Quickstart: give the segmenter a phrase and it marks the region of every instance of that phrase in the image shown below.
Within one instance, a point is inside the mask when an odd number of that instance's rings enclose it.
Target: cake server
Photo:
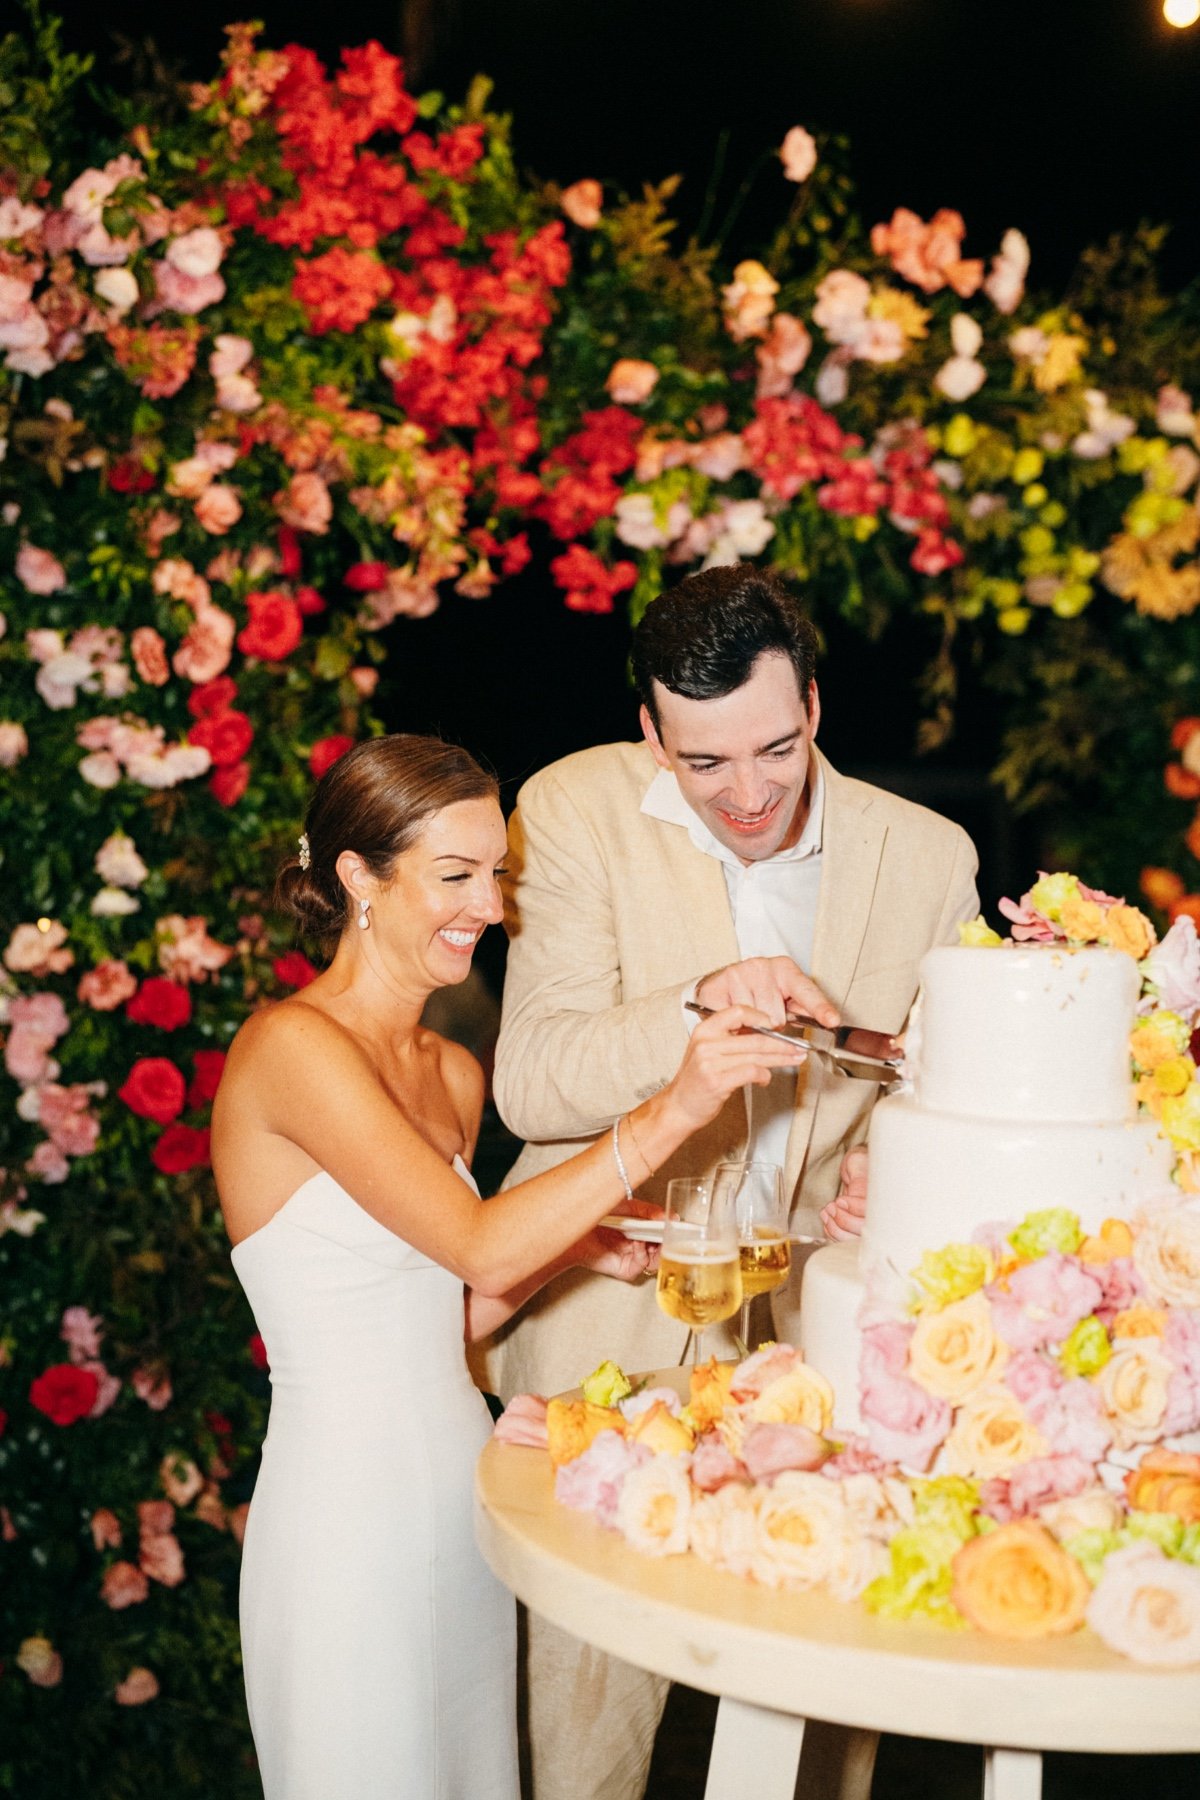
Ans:
[[[790,1044],[800,1043],[809,1051],[823,1057],[844,1074],[888,1086],[899,1080],[902,1050],[893,1035],[853,1026],[828,1027],[805,1015],[790,1015],[784,1027],[749,1026],[745,1028]],[[694,1001],[687,1001],[685,1007],[703,1018],[711,1016],[714,1010]]]

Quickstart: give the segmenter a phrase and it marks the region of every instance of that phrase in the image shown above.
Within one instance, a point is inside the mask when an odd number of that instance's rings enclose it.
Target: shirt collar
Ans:
[[[645,815],[686,829],[695,847],[700,851],[739,871],[746,867],[732,850],[719,841],[686,801],[673,771],[659,768],[645,794],[640,809]],[[825,782],[819,759],[814,754],[810,761],[812,793],[808,815],[800,837],[795,845],[767,859],[771,865],[804,860],[820,852],[822,846]]]

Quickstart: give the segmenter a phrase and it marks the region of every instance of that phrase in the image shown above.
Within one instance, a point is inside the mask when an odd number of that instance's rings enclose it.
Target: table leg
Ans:
[[[754,1706],[724,1697],[720,1700],[704,1800],[793,1800],[805,1727],[803,1718]]]
[[[1039,1752],[996,1748],[985,1749],[983,1800],[1041,1800],[1042,1757]]]

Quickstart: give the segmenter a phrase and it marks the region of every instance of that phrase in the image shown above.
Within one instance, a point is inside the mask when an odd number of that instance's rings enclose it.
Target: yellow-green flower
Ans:
[[[1030,889],[1027,904],[1053,922],[1059,921],[1063,904],[1067,899],[1076,897],[1080,891],[1078,877],[1064,871],[1044,876]]]
[[[967,1477],[954,1475],[933,1478],[913,1485],[915,1517],[920,1524],[945,1530],[953,1534],[960,1544],[978,1533],[981,1522],[978,1514],[979,1482]]]
[[[1033,1212],[1010,1234],[1008,1240],[1023,1260],[1032,1260],[1050,1251],[1073,1254],[1084,1239],[1078,1217],[1064,1208],[1050,1208]]]
[[[1099,1581],[1104,1561],[1115,1550],[1121,1547],[1128,1537],[1123,1531],[1094,1529],[1074,1535],[1065,1541],[1063,1547],[1078,1562],[1093,1585]]]
[[[597,1406],[615,1407],[620,1401],[632,1393],[632,1385],[620,1367],[610,1360],[605,1360],[581,1384],[583,1396],[590,1403]]]
[[[950,1245],[939,1251],[926,1251],[912,1274],[920,1292],[912,1310],[920,1312],[938,1310],[979,1290],[992,1278],[993,1266],[990,1252],[982,1245],[963,1243]]]
[[[1168,1555],[1177,1555],[1182,1547],[1185,1529],[1183,1520],[1176,1515],[1168,1512],[1153,1512],[1131,1511],[1126,1519],[1125,1526],[1129,1539],[1151,1539]]]
[[[891,1567],[867,1587],[862,1596],[868,1609],[884,1617],[902,1620],[920,1619],[949,1627],[960,1627],[965,1623],[950,1598],[952,1580],[951,1561],[964,1540],[958,1533],[933,1525],[917,1525],[898,1531],[889,1544]]]
[[[974,920],[958,925],[960,946],[973,947],[996,947],[1001,945],[1003,940],[987,923],[983,915],[979,914]]]
[[[1063,1343],[1060,1353],[1061,1366],[1065,1375],[1092,1377],[1110,1360],[1112,1349],[1107,1331],[1101,1321],[1093,1315],[1078,1322]]]
[[[1042,451],[1035,447],[1025,447],[1018,452],[1014,460],[1011,473],[1013,482],[1022,487],[1038,479],[1043,472],[1045,459]]]
[[[1200,1083],[1193,1081],[1182,1094],[1166,1096],[1161,1104],[1160,1125],[1176,1149],[1186,1151],[1200,1151]]]
[[[963,458],[970,452],[976,443],[977,431],[975,424],[966,414],[959,413],[954,416],[946,426],[942,435],[942,443],[946,453],[955,458]]]

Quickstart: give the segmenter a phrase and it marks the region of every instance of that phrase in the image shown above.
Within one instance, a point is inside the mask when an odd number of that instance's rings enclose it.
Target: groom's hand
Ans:
[[[716,1010],[732,1005],[750,1006],[765,1014],[773,1025],[783,1025],[789,1012],[815,1018],[823,1025],[834,1026],[840,1022],[840,1014],[811,978],[788,956],[748,958],[704,977],[697,986],[696,999],[701,1005]]]
[[[821,1219],[830,1240],[842,1240],[861,1236],[866,1215],[868,1154],[866,1145],[859,1145],[850,1150],[843,1159],[840,1170],[839,1194],[821,1212]]]

